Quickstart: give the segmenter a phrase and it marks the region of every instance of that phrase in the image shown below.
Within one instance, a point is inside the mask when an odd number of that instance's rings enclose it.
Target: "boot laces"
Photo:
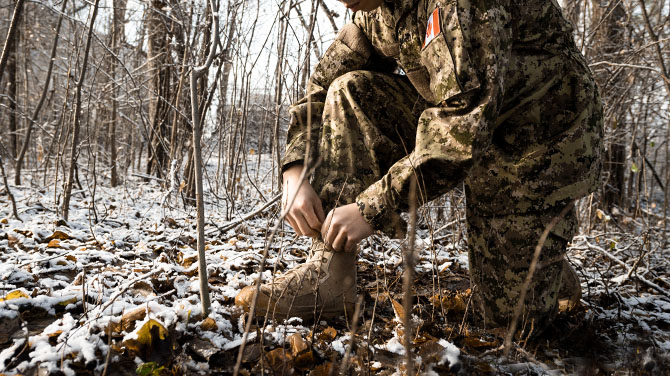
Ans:
[[[323,277],[326,273],[321,267],[327,263],[327,258],[317,253],[314,256],[303,263],[289,270],[268,283],[275,292],[290,292],[297,293],[304,287],[309,286],[313,292],[318,288],[319,279]]]

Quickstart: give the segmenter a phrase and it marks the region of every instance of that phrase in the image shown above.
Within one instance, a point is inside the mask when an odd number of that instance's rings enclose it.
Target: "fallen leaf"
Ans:
[[[57,341],[58,337],[64,332],[62,330],[58,330],[54,332],[47,334],[49,343],[52,345],[50,346],[55,346],[57,345]]]
[[[51,240],[50,240],[47,246],[49,248],[60,248],[60,241],[57,239],[53,239]]]
[[[14,333],[20,329],[20,320],[18,316],[11,318],[3,318],[0,322],[0,345],[10,342]]]
[[[145,358],[160,350],[167,341],[168,335],[169,334],[166,328],[159,322],[153,319],[150,319],[138,330],[136,339],[125,340],[122,345],[127,349]]]
[[[472,349],[490,348],[497,347],[499,344],[495,342],[492,342],[484,340],[476,336],[467,336],[464,340],[464,345],[469,348]]]
[[[65,255],[65,259],[76,263],[77,262],[77,258],[75,256],[71,255],[67,255],[66,257]]]
[[[77,298],[75,297],[74,297],[58,302],[58,305],[66,307],[64,306],[66,306],[70,304],[74,304],[77,302]]]
[[[136,372],[138,376],[158,376],[162,375],[167,372],[165,366],[160,365],[155,362],[149,362],[141,364],[137,367]]]
[[[4,224],[8,224],[8,219],[6,218],[2,218],[1,220],[0,218],[0,223]]]
[[[288,337],[291,347],[291,351],[294,361],[295,368],[299,370],[307,370],[311,368],[314,363],[314,357],[312,351],[310,347],[302,337],[299,333],[295,333]]]
[[[13,248],[15,245],[19,243],[19,239],[16,237],[10,234],[7,234],[7,236],[8,244],[9,248]]]
[[[273,350],[266,354],[270,368],[277,374],[290,374],[291,369],[293,368],[291,355],[283,348],[278,348]]]
[[[326,328],[319,334],[318,338],[322,340],[330,341],[334,340],[337,336],[337,330],[330,326]]]
[[[331,375],[331,369],[333,365],[332,361],[318,366],[311,370],[309,374],[311,376],[327,376]]]
[[[137,294],[135,295],[140,295],[144,297],[148,297],[150,295],[154,294],[154,289],[152,285],[147,282],[143,281],[138,281],[133,285],[132,290]]]
[[[63,231],[58,230],[44,240],[50,242],[55,239],[60,240],[66,240],[71,239],[71,237]]]
[[[4,298],[0,298],[0,301],[5,301],[22,298],[26,298],[30,299],[30,297],[25,293],[20,290],[16,290],[9,292]]]
[[[395,319],[401,323],[403,323],[405,319],[405,311],[403,305],[394,299],[391,299],[393,308],[396,317],[397,318]]]
[[[465,311],[470,293],[470,289],[463,292],[450,292],[446,294],[441,295],[437,294],[430,298],[430,302],[435,306],[441,306],[445,311],[455,313],[462,313]]]
[[[218,331],[218,327],[215,321],[215,320],[210,317],[209,317],[204,320],[203,321],[200,326],[202,330],[207,331],[215,332]]]
[[[28,230],[26,230],[14,229],[14,232],[18,233],[26,237],[32,237],[33,235],[32,231]]]

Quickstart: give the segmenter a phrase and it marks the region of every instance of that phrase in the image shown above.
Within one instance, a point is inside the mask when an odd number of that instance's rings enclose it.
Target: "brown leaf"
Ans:
[[[403,305],[394,299],[391,298],[391,300],[393,308],[396,318],[399,322],[403,323],[405,319],[405,311]]]
[[[57,341],[58,337],[64,332],[62,330],[58,330],[55,332],[47,334],[49,343],[52,345],[50,346],[55,346],[57,345]]]
[[[287,353],[285,349],[281,348],[278,348],[273,350],[266,354],[270,368],[276,373],[281,374],[290,374],[291,369],[293,368],[291,354]]]
[[[330,341],[334,340],[337,336],[337,332],[335,328],[328,326],[330,327],[325,328],[318,337],[319,339],[323,340]]]
[[[76,263],[77,262],[77,258],[75,256],[71,255],[67,255],[66,254],[65,259]]]
[[[464,340],[464,345],[469,348],[472,349],[493,348],[498,346],[498,343],[494,342],[490,342],[482,339],[476,336],[467,336]]]
[[[431,303],[435,306],[440,306],[448,312],[457,313],[463,313],[466,308],[468,299],[470,294],[470,290],[469,289],[464,292],[450,292],[446,294],[439,295],[435,295],[430,298]]]
[[[44,240],[50,242],[55,239],[60,240],[67,240],[72,238],[66,233],[62,231],[58,230]]]
[[[6,218],[2,218],[1,220],[0,218],[0,223],[4,224],[8,224],[8,219]]]
[[[14,232],[18,233],[26,237],[32,237],[33,235],[32,231],[28,230],[26,230],[14,229]]]
[[[57,239],[54,239],[50,240],[47,246],[49,248],[61,248],[60,245],[60,241]]]
[[[296,369],[303,370],[307,370],[311,368],[314,362],[314,357],[312,351],[310,347],[302,337],[299,333],[295,333],[289,336],[289,340],[291,347],[291,351]]]
[[[146,297],[155,293],[152,285],[147,282],[143,281],[138,281],[133,285],[132,290],[138,295],[140,295]]]
[[[19,243],[19,239],[16,237],[10,234],[7,234],[7,236],[8,244],[9,248],[13,248],[15,245]]]
[[[188,268],[196,262],[197,262],[197,254],[185,255],[184,253],[180,252],[179,251],[178,257],[178,261],[184,268]]]
[[[210,317],[208,317],[202,322],[200,326],[202,330],[206,331],[210,331],[214,332],[218,331],[218,327],[215,321],[215,320]]]
[[[318,366],[311,370],[309,374],[311,376],[329,376],[331,373],[331,368],[333,367],[333,363],[332,362],[328,362]]]
[[[119,333],[123,331],[130,331],[134,329],[136,322],[142,320],[146,317],[147,309],[146,307],[140,307],[130,311],[126,312],[122,317],[120,322],[110,322],[109,327],[105,330],[105,334],[109,332],[111,326],[112,333]]]

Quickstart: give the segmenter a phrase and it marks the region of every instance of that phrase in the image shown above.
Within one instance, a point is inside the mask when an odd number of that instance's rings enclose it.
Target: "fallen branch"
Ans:
[[[592,244],[585,240],[586,245],[591,249],[595,250],[599,252],[607,257],[625,269],[627,273],[631,273],[632,268],[615,256],[601,247],[596,245]],[[637,280],[659,292],[665,296],[670,298],[670,293],[664,289],[660,286],[648,280],[641,276],[636,274],[634,276]]]
[[[278,201],[282,194],[279,194],[274,197],[268,201],[261,207],[258,209],[253,211],[239,219],[229,223],[223,226],[211,230],[206,233],[207,236],[211,235],[218,230],[220,235],[221,234],[252,218],[264,211]]]

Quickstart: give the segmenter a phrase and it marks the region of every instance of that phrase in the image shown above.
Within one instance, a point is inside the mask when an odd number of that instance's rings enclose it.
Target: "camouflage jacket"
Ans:
[[[386,0],[379,8],[372,12],[356,12],[352,23],[346,25],[318,63],[308,85],[306,95],[291,107],[292,122],[289,128],[283,167],[304,160],[308,134],[318,138],[321,114],[329,84],[340,75],[353,70],[393,71],[397,65],[405,73],[421,96],[434,106],[425,110],[419,118],[414,151],[393,165],[385,176],[361,193],[356,200],[366,220],[378,229],[385,230],[407,206],[409,186],[412,175],[417,173],[422,202],[436,198],[465,180],[486,177],[486,182],[466,181],[466,188],[476,186],[468,199],[483,202],[482,208],[493,215],[543,209],[581,197],[594,190],[600,172],[601,120],[588,112],[600,106],[597,91],[586,62],[574,44],[571,25],[563,18],[556,0]],[[317,144],[312,143],[309,161],[318,157]],[[588,126],[576,125],[580,116],[588,116]],[[552,103],[548,111],[542,103]]]

